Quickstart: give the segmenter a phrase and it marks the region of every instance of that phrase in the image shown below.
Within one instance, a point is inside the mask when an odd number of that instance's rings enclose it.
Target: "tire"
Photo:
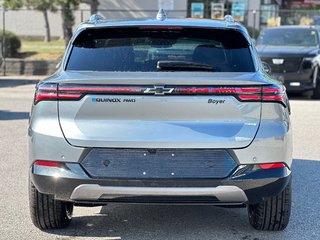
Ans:
[[[315,89],[313,90],[313,94],[312,98],[315,99],[320,99],[320,79],[318,79],[317,85]]]
[[[42,230],[53,229],[65,228],[70,224],[72,217],[73,207],[73,203],[55,200],[53,196],[40,193],[30,181],[29,188],[29,205],[31,218],[34,225],[38,228]]]
[[[289,183],[286,187],[279,195],[270,198],[263,202],[256,204],[248,204],[248,213],[249,221],[253,228],[260,230],[279,231],[284,230],[287,226],[289,222],[291,210],[292,193],[291,192],[291,179]]]
[[[313,93],[312,98],[315,99],[320,99],[320,78],[318,70],[317,71],[317,78],[316,87],[313,91]]]

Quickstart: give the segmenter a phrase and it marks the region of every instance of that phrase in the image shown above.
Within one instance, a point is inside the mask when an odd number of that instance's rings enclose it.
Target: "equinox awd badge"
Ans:
[[[126,103],[135,103],[136,101],[136,99],[130,98],[130,99],[114,98],[91,98],[91,102],[100,103],[123,103],[121,102]]]

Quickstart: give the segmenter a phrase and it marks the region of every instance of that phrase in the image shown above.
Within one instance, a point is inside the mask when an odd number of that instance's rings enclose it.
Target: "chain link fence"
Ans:
[[[55,66],[62,57],[65,49],[65,44],[63,41],[63,35],[61,11],[52,12],[48,12],[48,21],[52,43],[42,43],[45,37],[48,32],[45,26],[45,20],[43,12],[28,9],[14,10],[6,10],[0,9],[0,29],[2,56],[2,70],[3,74],[10,74],[45,75],[50,74],[55,71]],[[320,10],[291,10],[275,8],[263,8],[256,10],[236,10],[213,7],[196,11],[190,7],[186,9],[167,11],[170,18],[181,18],[192,17],[222,19],[225,14],[232,14],[236,20],[240,21],[247,27],[250,34],[253,38],[258,37],[259,31],[268,26],[291,25],[320,25]],[[152,18],[154,19],[159,9],[139,10],[109,9],[99,9],[99,14],[103,15],[107,20],[122,19]],[[74,11],[74,22],[73,31],[82,22],[88,20],[91,14],[90,9],[79,9]],[[8,50],[5,46],[12,44],[10,41],[10,32],[15,34],[22,40],[22,46],[16,54],[8,55]],[[4,34],[4,30],[9,31]]]

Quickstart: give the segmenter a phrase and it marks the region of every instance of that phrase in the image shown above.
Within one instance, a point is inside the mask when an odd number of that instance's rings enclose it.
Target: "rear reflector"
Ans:
[[[37,103],[44,100],[57,100],[61,101],[68,100],[79,100],[87,94],[101,94],[114,95],[118,94],[127,95],[161,95],[159,96],[168,95],[201,95],[224,96],[228,95],[233,96],[240,101],[251,102],[276,102],[281,104],[286,107],[288,102],[287,96],[285,92],[285,88],[280,86],[246,87],[238,87],[206,86],[141,86],[105,85],[77,84],[61,84],[43,83],[37,86],[37,89],[34,102]]]
[[[59,167],[60,165],[60,163],[58,162],[48,161],[38,160],[34,162],[34,165],[42,166],[51,167]]]
[[[285,167],[285,164],[283,163],[271,163],[269,164],[259,164],[259,167],[262,169],[274,169],[281,168]]]

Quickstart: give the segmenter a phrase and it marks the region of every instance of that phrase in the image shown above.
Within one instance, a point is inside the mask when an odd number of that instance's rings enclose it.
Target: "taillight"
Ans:
[[[91,93],[92,94],[143,94],[144,92],[147,88],[146,87],[134,86],[118,86],[88,85],[60,85],[58,88],[58,93],[59,99],[73,98],[76,99],[82,97],[83,95]]]
[[[262,169],[271,169],[284,168],[286,165],[283,163],[271,163],[267,164],[259,164],[259,167]]]
[[[194,94],[201,95],[199,94],[210,95],[231,95],[235,96],[238,100],[242,101],[259,102],[261,101],[266,102],[276,102],[281,104],[286,107],[288,101],[286,93],[284,87],[276,86],[269,86],[265,87],[179,87],[174,89],[173,94],[186,94],[184,95]]]
[[[287,105],[288,101],[288,99],[285,91],[285,87],[276,87],[270,86],[272,87],[263,87],[262,94],[262,101],[267,102],[277,102],[282,104],[285,106]]]
[[[54,83],[41,83],[38,85],[37,86],[34,99],[34,103],[36,104],[41,101],[46,100],[57,100],[58,95],[58,84]]]
[[[59,84],[47,83],[43,83],[38,85],[35,97],[35,104],[44,100],[79,100],[87,94],[103,94],[114,95],[118,94],[133,95],[179,95],[211,95],[215,96],[230,95],[236,97],[239,101],[250,102],[273,102],[280,103],[286,107],[288,103],[287,95],[286,95],[284,87],[276,86],[266,86],[238,87],[206,86],[134,86],[112,85],[107,86],[103,85]]]
[[[60,163],[59,162],[49,161],[40,160],[36,160],[34,163],[34,165],[40,166],[53,167],[59,167],[60,165]]]

